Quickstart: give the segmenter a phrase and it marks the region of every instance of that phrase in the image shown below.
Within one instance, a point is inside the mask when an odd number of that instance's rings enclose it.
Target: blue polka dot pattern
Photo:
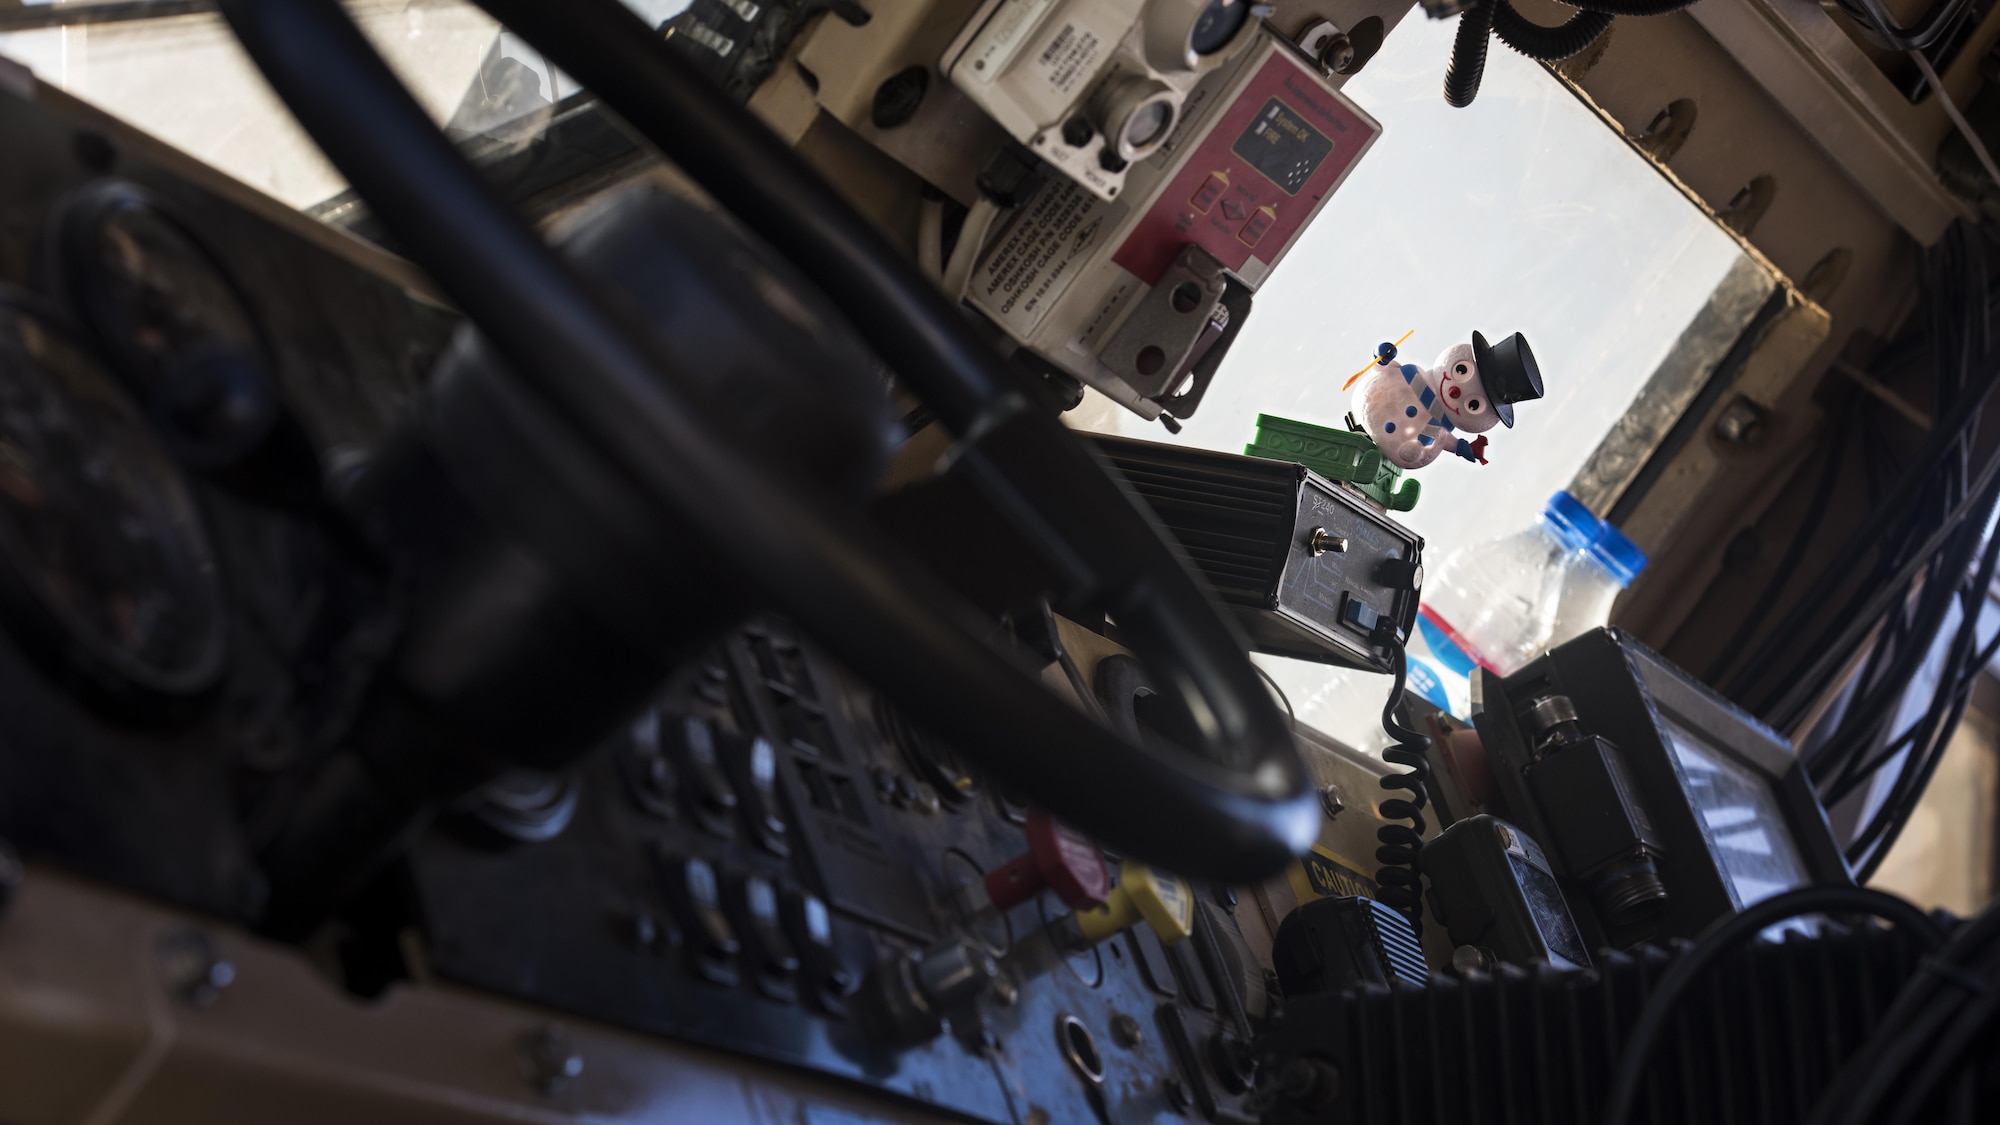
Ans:
[[[1419,410],[1414,406],[1407,406],[1405,411],[1406,417],[1415,418]]]
[[[1384,428],[1386,433],[1393,433],[1396,429],[1396,424],[1392,422],[1386,422]]]

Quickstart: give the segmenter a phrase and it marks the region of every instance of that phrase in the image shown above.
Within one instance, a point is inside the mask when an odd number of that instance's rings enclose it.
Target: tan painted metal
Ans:
[[[700,1123],[704,1125],[919,1125],[939,1118],[787,1069],[559,1017],[531,1007],[433,984],[398,986],[372,1002],[350,997],[331,984],[296,949],[267,943],[227,925],[144,902],[35,866],[0,925],[0,1119],[15,1125],[57,1125],[399,1123]],[[173,986],[178,970],[160,956],[162,945],[199,932],[230,965],[234,976],[204,1007],[187,1001]],[[529,1043],[557,1025],[581,1066],[575,1077],[550,1087],[536,1082]]]

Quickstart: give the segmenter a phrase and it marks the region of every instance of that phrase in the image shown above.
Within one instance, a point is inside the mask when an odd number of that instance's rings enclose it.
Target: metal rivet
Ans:
[[[1127,1049],[1137,1048],[1143,1041],[1143,1029],[1138,1020],[1129,1014],[1120,1013],[1114,1016],[1111,1025],[1112,1039],[1120,1046]]]
[[[162,982],[168,992],[193,1007],[204,1008],[212,1005],[233,981],[236,975],[234,965],[221,956],[206,933],[198,930],[186,930],[163,935],[156,945],[156,955]]]
[[[1320,795],[1322,807],[1329,820],[1335,819],[1346,807],[1343,797],[1338,787],[1332,784],[1328,784],[1322,788]]]
[[[538,1092],[546,1096],[555,1094],[582,1073],[583,1061],[569,1032],[561,1024],[545,1023],[521,1032],[516,1041],[516,1056],[523,1075]]]

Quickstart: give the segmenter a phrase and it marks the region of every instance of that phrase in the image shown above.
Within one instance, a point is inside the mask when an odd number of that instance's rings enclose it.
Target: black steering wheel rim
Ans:
[[[958,463],[1072,582],[1099,595],[1165,691],[1183,699],[1204,739],[1204,755],[1150,753],[1095,724],[982,643],[980,621],[942,584],[864,526],[842,526],[804,483],[778,480],[720,438],[660,372],[675,365],[490,192],[378,57],[335,0],[224,0],[221,6],[240,41],[300,122],[394,234],[559,417],[590,437],[667,518],[696,531],[754,588],[857,673],[1007,782],[1105,845],[1193,877],[1248,883],[1274,874],[1314,841],[1319,812],[1287,721],[1250,665],[1238,634],[1157,526],[1094,453],[1014,393],[998,360],[906,262],[758,120],[710,87],[616,0],[579,0],[563,5],[485,1],[484,6],[581,80],[657,143],[663,118],[697,119],[704,126],[661,147],[840,303],[858,298],[824,281],[847,254],[896,302],[855,320],[864,335],[959,437]],[[794,229],[721,190],[732,170],[772,188],[804,186],[836,231]],[[684,160],[682,149],[712,142],[711,160]],[[714,129],[733,130],[738,143],[722,144]],[[843,627],[863,617],[871,630]]]

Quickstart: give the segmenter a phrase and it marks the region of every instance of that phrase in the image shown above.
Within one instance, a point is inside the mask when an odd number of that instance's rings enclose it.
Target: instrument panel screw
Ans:
[[[1127,1049],[1134,1049],[1143,1042],[1143,1030],[1138,1020],[1129,1014],[1120,1013],[1115,1016],[1110,1024],[1113,1039],[1118,1045]]]
[[[1342,794],[1336,785],[1328,784],[1322,788],[1320,792],[1321,804],[1326,816],[1329,820],[1335,819],[1344,811],[1346,807]]]
[[[194,1008],[206,1008],[214,1003],[236,977],[234,965],[219,954],[208,935],[199,930],[185,930],[162,935],[156,946],[156,957],[162,983],[168,992]]]
[[[545,1023],[521,1032],[516,1041],[516,1055],[522,1074],[539,1094],[546,1096],[555,1094],[582,1073],[583,1061],[568,1030],[559,1023]]]

